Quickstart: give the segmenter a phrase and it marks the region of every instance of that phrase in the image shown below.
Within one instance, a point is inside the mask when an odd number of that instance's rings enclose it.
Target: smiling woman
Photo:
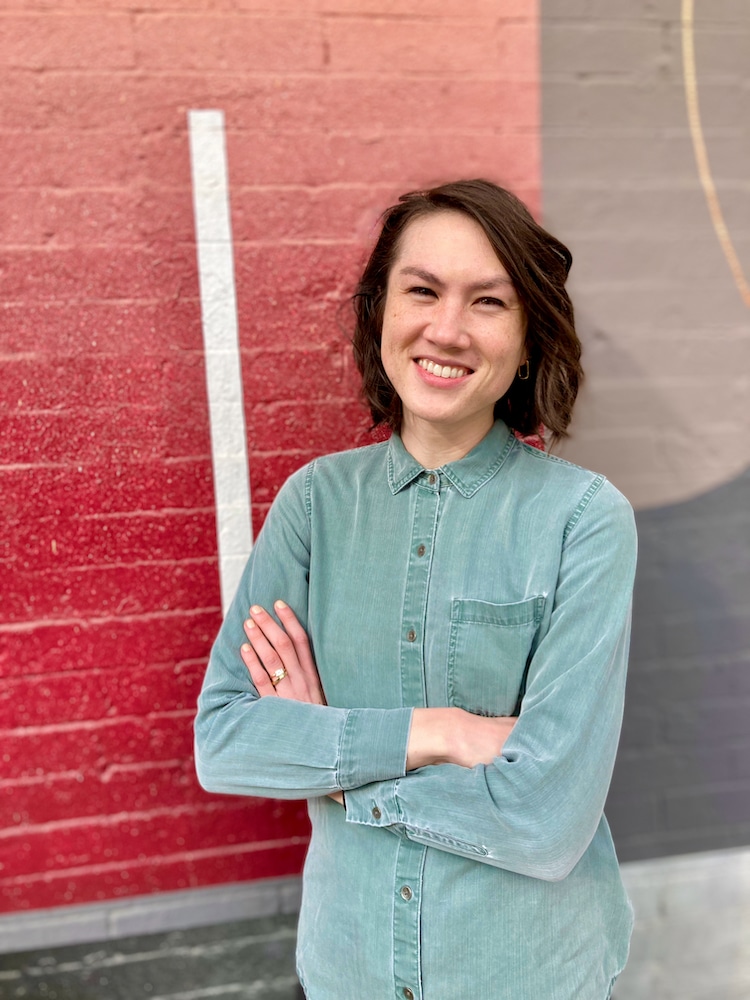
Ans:
[[[524,313],[511,282],[479,224],[456,211],[443,211],[416,219],[405,232],[388,279],[381,338],[381,355],[384,369],[402,404],[401,436],[407,451],[429,468],[465,454],[486,435],[494,421],[494,406],[507,392],[526,356]]]
[[[456,306],[458,292],[470,297],[471,309],[460,314],[464,338],[470,333],[466,324],[472,316],[472,329],[489,328],[495,318],[494,330],[522,323],[524,344],[519,373],[496,394],[493,413],[522,434],[534,434],[543,424],[552,442],[566,434],[582,373],[580,366],[580,343],[574,327],[573,310],[565,285],[572,259],[567,247],[537,224],[524,205],[509,192],[483,181],[461,181],[424,192],[409,193],[385,213],[382,231],[361,278],[355,300],[357,321],[353,341],[355,356],[363,379],[365,395],[375,423],[384,422],[397,431],[401,431],[402,399],[386,373],[381,352],[381,332],[385,337],[385,307],[398,301],[398,294],[437,300],[439,322],[457,319],[445,310]],[[448,354],[432,353],[448,361],[461,346],[451,343]],[[435,267],[425,265],[434,255]],[[434,273],[438,264],[446,273]],[[440,337],[433,320],[430,328]]]
[[[268,516],[211,656],[196,720],[196,762],[201,783],[216,792],[308,799],[313,832],[305,867],[298,944],[298,971],[308,1000],[395,996],[411,1000],[450,1000],[468,994],[488,1000],[606,1000],[625,961],[632,921],[603,808],[614,761],[622,713],[635,550],[632,510],[605,478],[528,447],[514,436],[546,425],[555,437],[565,434],[580,377],[578,341],[565,284],[571,256],[512,195],[485,181],[465,181],[407,195],[384,215],[383,228],[356,292],[354,347],[372,417],[394,431],[387,442],[318,459],[287,480]]]

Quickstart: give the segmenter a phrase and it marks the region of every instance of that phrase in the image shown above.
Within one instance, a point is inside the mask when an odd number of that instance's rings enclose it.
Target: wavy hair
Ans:
[[[526,340],[530,369],[528,379],[516,378],[504,396],[495,403],[495,414],[521,435],[535,434],[543,424],[552,443],[566,434],[583,372],[580,363],[581,345],[575,329],[573,306],[564,286],[573,260],[568,248],[539,225],[523,203],[510,192],[484,179],[454,181],[428,190],[407,193],[383,213],[380,234],[365,267],[352,300],[355,314],[355,327],[352,340],[355,360],[362,379],[362,396],[372,415],[374,427],[383,422],[396,432],[401,431],[402,403],[386,374],[381,360],[380,341],[389,273],[398,255],[400,240],[408,225],[417,218],[447,210],[460,212],[478,222],[513,283],[526,317]]]

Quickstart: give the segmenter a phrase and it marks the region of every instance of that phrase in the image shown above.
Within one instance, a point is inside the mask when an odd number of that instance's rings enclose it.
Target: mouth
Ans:
[[[455,379],[463,377],[471,373],[472,369],[464,367],[445,365],[441,365],[427,359],[419,358],[415,361],[420,367],[429,373],[437,377],[445,379]]]

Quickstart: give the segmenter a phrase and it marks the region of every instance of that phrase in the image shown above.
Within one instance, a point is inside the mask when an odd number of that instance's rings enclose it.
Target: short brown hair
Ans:
[[[573,307],[564,285],[573,259],[567,247],[537,224],[525,205],[512,193],[488,181],[479,179],[453,182],[427,190],[407,193],[383,213],[382,230],[366,265],[353,298],[356,323],[353,338],[354,357],[362,379],[362,393],[375,425],[385,422],[393,431],[401,430],[402,404],[383,367],[380,351],[381,332],[389,272],[397,256],[401,237],[410,222],[425,215],[447,210],[462,212],[480,225],[512,281],[526,317],[526,343],[531,371],[527,380],[516,378],[506,394],[495,404],[495,415],[523,435],[536,433],[543,424],[553,441],[566,435],[583,372],[580,363],[581,345],[575,329]]]

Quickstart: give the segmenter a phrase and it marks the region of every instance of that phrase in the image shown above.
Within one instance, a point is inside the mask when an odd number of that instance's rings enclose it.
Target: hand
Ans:
[[[279,600],[275,602],[274,609],[282,622],[283,628],[261,606],[255,605],[250,609],[250,615],[243,628],[249,641],[240,648],[241,656],[260,697],[275,696],[314,704],[325,705],[325,699],[316,666],[313,659],[307,635],[294,613],[284,602]],[[280,670],[286,670],[284,677],[274,683],[271,678]]]
[[[516,722],[518,717],[490,717],[475,715],[459,708],[415,708],[413,714],[407,750],[407,771],[431,764],[452,763],[469,768],[482,764],[489,764],[500,754]]]

